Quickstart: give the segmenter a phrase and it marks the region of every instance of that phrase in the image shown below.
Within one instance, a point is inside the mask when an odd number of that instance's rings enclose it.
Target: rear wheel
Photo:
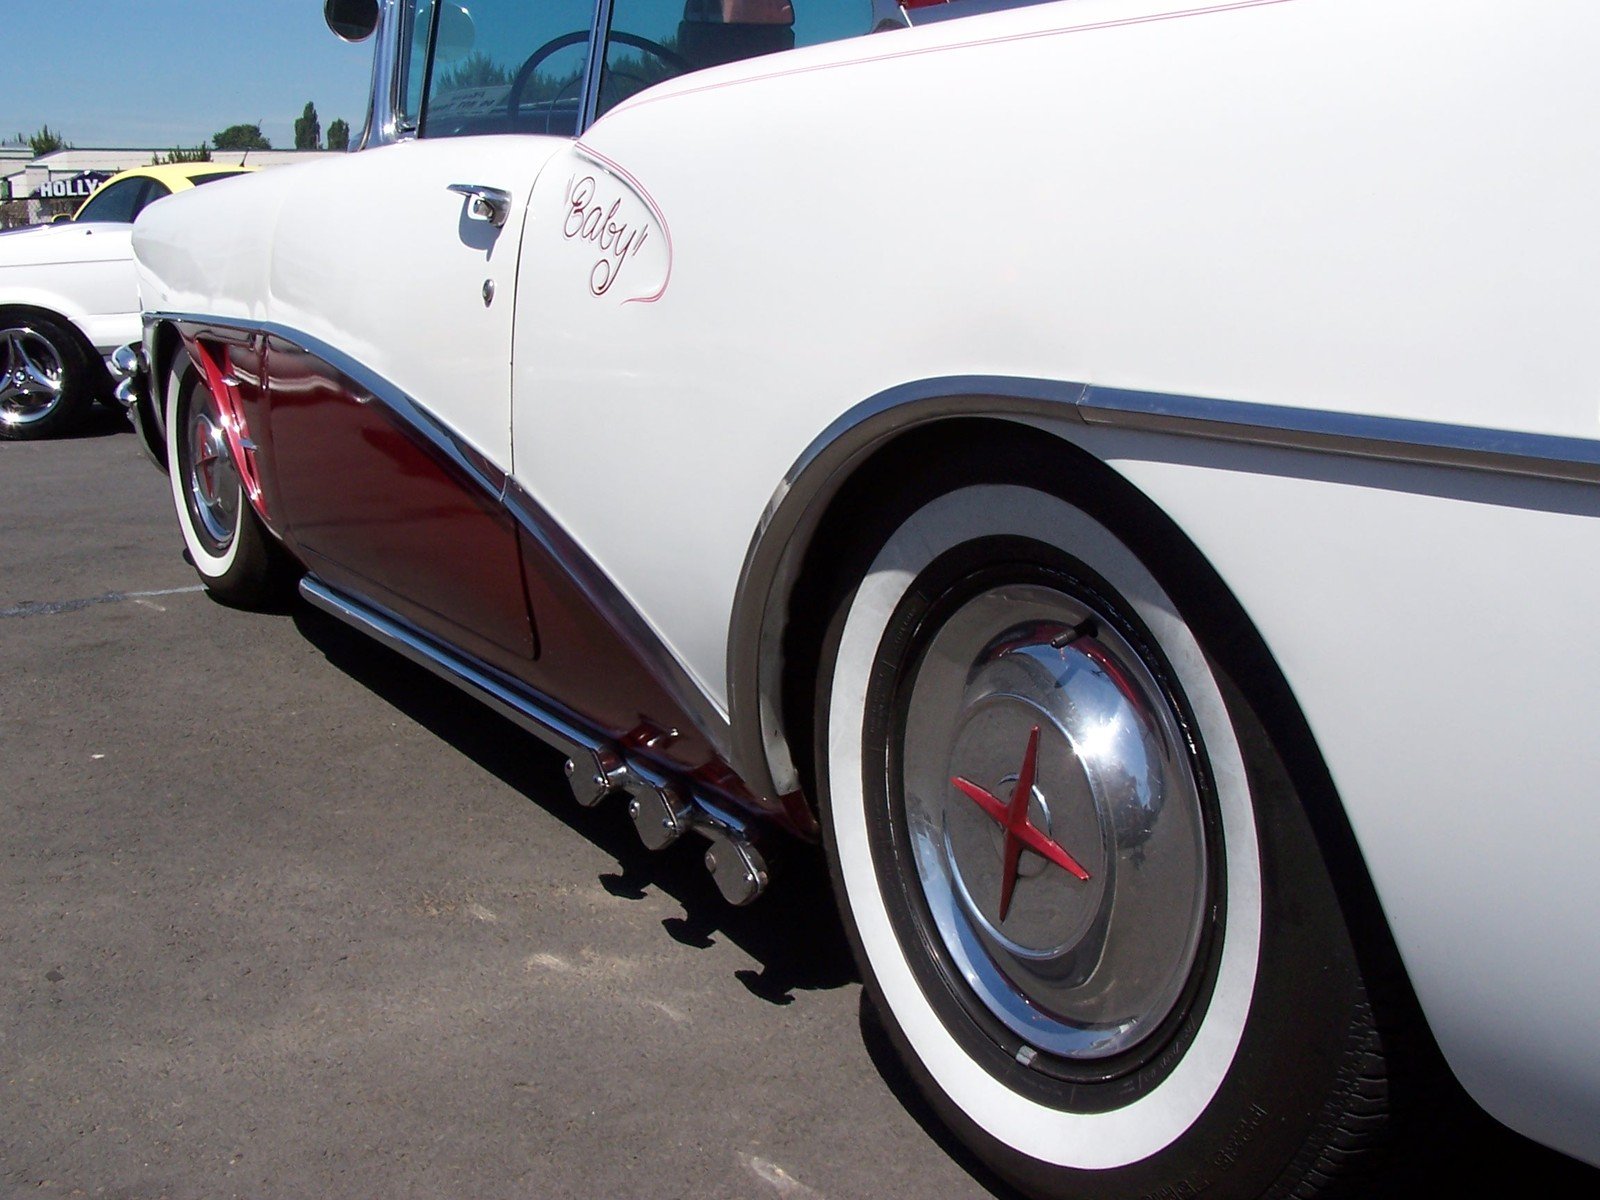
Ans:
[[[266,529],[246,497],[224,421],[224,414],[199,371],[182,353],[168,379],[166,429],[169,476],[179,523],[189,556],[209,592],[226,603],[244,607],[259,607],[277,603],[287,596],[295,575],[291,558]]]
[[[817,717],[820,788],[837,893],[871,995],[913,1076],[947,1122],[999,1172],[1035,1196],[1085,1197],[1310,1195],[1355,1161],[1382,1121],[1386,1066],[1357,959],[1318,845],[1277,754],[1244,699],[1185,616],[1182,592],[1165,584],[1097,514],[1039,487],[978,482],[892,504],[829,631]]]

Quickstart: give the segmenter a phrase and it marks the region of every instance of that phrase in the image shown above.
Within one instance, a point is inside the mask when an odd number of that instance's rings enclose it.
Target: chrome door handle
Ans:
[[[497,228],[505,226],[509,216],[512,200],[511,194],[504,190],[487,186],[457,183],[448,185],[448,190],[466,197],[470,200],[469,216],[486,220]]]

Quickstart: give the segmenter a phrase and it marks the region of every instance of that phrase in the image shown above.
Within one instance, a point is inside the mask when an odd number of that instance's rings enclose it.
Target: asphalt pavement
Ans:
[[[531,1197],[968,1198],[1008,1194],[937,1127],[899,1070],[866,1006],[816,856],[800,853],[751,909],[728,908],[701,869],[699,839],[656,856],[643,851],[619,807],[583,811],[569,798],[555,754],[441,682],[303,605],[269,615],[231,610],[208,599],[182,555],[167,485],[110,413],[83,436],[49,443],[0,443],[0,1195],[40,1197]],[[1481,1196],[1484,1183],[1553,1170],[1557,1191],[1594,1195],[1599,1176],[1508,1135],[1479,1131],[1457,1154],[1460,1176],[1432,1180],[1446,1194]]]

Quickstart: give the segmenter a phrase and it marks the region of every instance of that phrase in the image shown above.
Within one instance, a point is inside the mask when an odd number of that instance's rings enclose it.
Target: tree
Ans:
[[[301,117],[294,122],[295,150],[316,150],[321,148],[321,127],[319,118],[313,102],[307,101]]]
[[[349,151],[350,128],[347,122],[342,119],[336,119],[330,123],[327,133],[327,149],[338,151]]]
[[[160,165],[182,163],[203,163],[212,161],[211,149],[201,144],[193,148],[174,147],[167,155],[156,153],[151,165]]]
[[[19,132],[17,141],[28,141],[36,157],[56,151],[73,148],[58,132],[50,130],[46,123],[38,132],[25,139]]]
[[[475,50],[455,68],[445,71],[435,89],[441,92],[471,88],[508,85],[512,80],[509,72],[481,50]]]
[[[272,148],[269,140],[262,135],[259,123],[253,124],[236,124],[213,135],[212,144],[218,150],[268,150]]]

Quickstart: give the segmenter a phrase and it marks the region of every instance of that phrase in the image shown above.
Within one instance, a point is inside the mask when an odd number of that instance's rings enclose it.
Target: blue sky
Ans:
[[[234,123],[259,123],[275,148],[293,148],[293,123],[308,100],[315,102],[324,132],[335,117],[347,120],[356,138],[363,125],[371,62],[371,42],[352,47],[337,40],[322,22],[322,0],[0,0],[0,60],[0,138],[31,134],[47,123],[78,147],[170,147],[208,143],[212,134]]]

